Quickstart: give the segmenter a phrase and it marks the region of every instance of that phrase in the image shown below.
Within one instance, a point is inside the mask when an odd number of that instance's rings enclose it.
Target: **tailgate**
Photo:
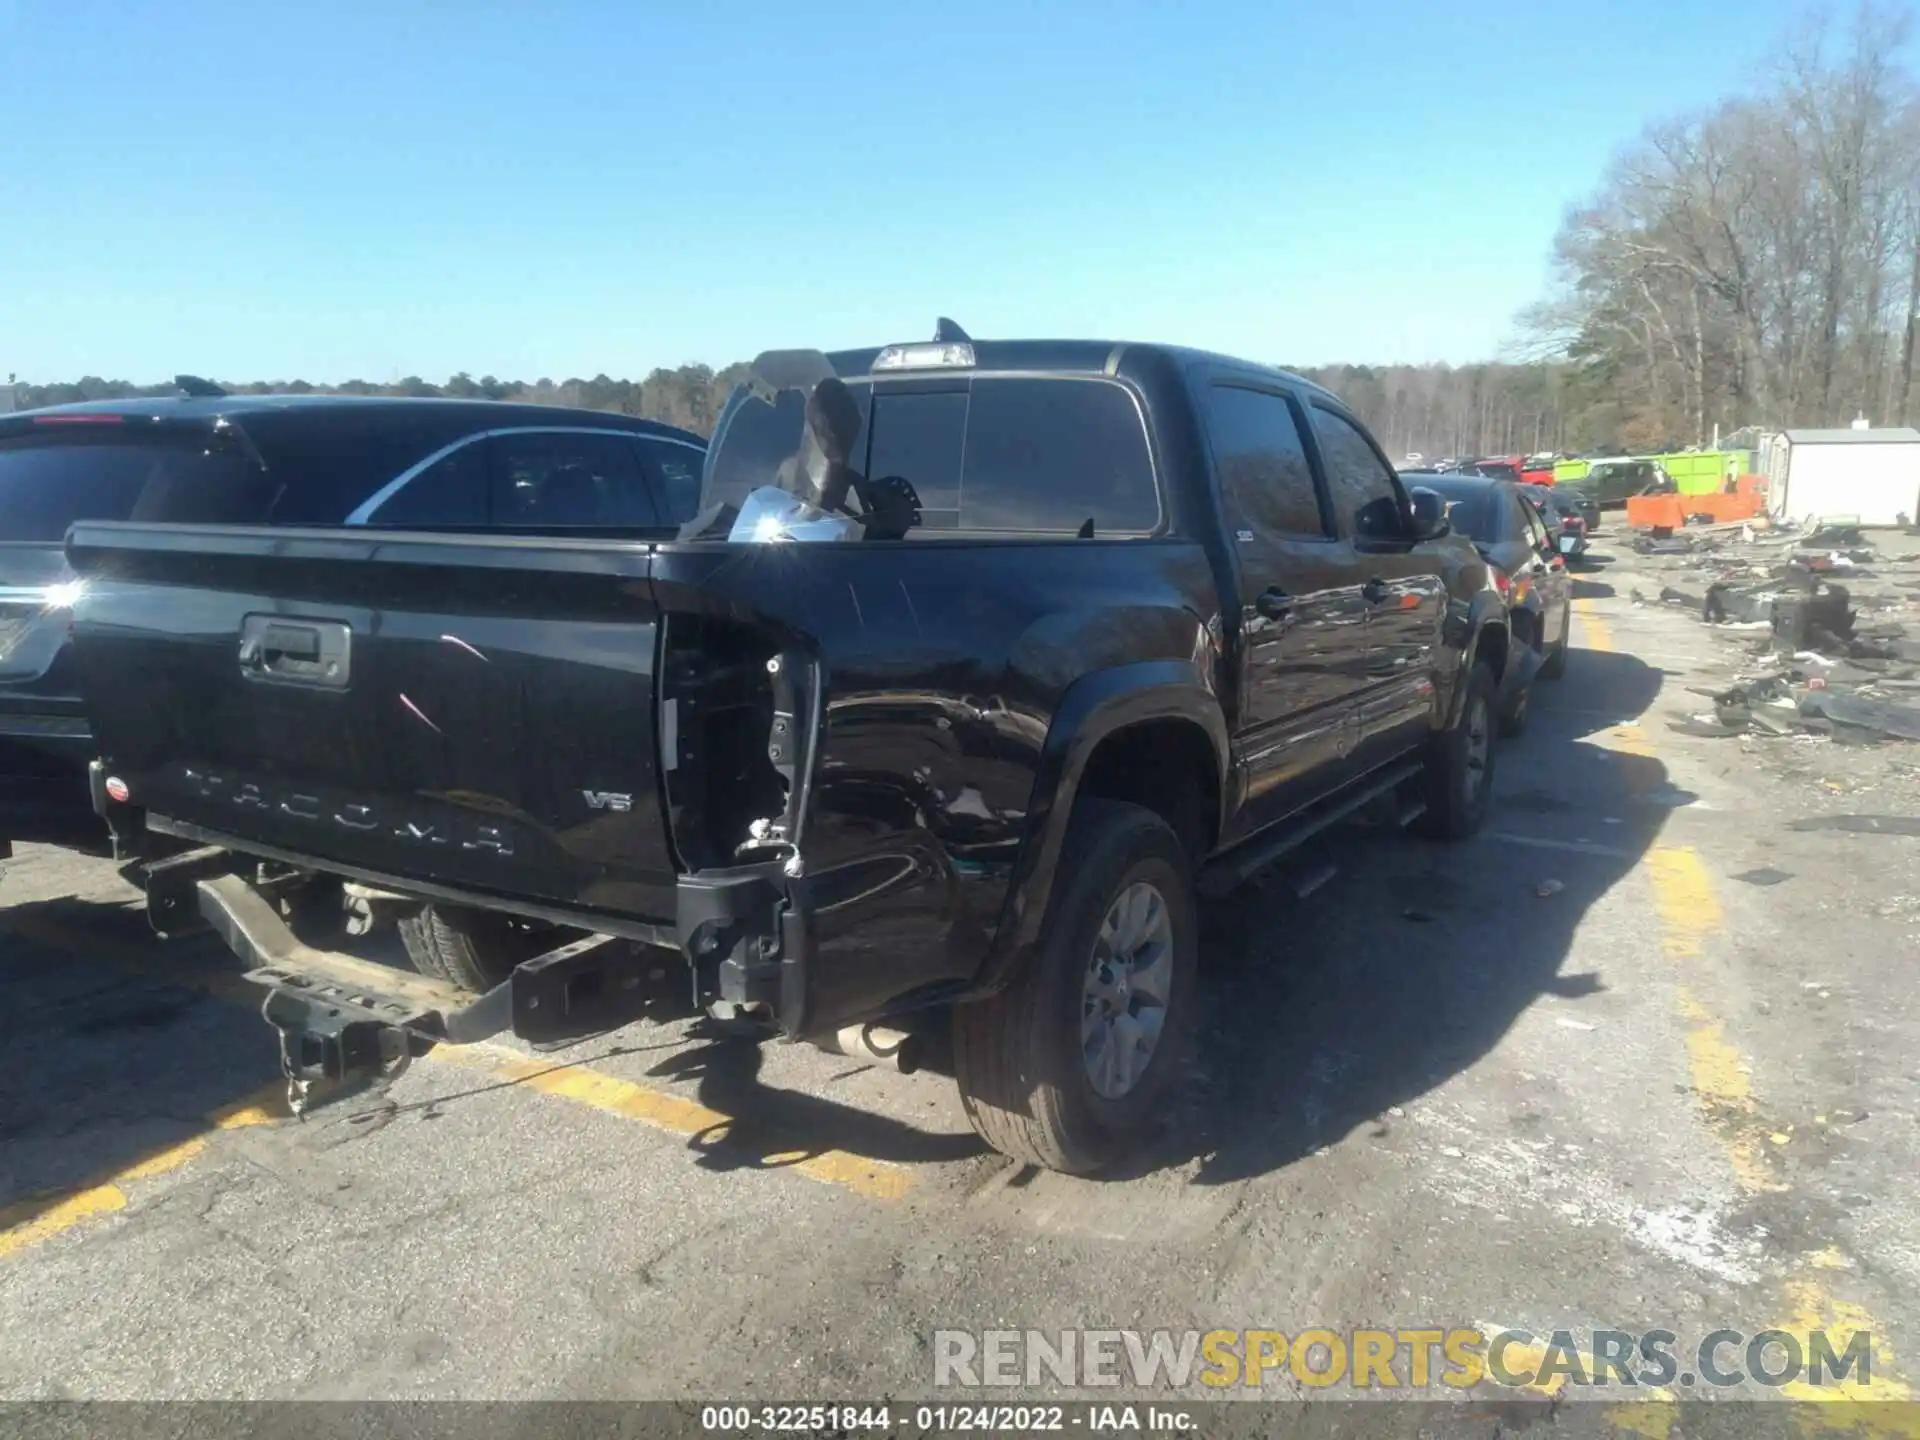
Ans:
[[[357,872],[628,915],[671,917],[674,874],[659,805],[654,683],[657,622],[647,546],[600,540],[82,523],[69,536],[68,559],[84,583],[73,624],[74,661],[108,772],[128,784],[131,802],[176,827]]]

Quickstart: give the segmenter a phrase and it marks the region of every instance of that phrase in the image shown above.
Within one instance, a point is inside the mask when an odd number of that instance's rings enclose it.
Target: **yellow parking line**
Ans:
[[[432,1054],[449,1062],[478,1069],[501,1080],[601,1112],[636,1121],[677,1136],[724,1144],[736,1120],[731,1116],[691,1100],[579,1066],[550,1064],[489,1045],[437,1048]],[[794,1171],[817,1181],[836,1185],[873,1200],[898,1200],[913,1187],[912,1172],[891,1163],[836,1150],[813,1152],[768,1152],[757,1157],[761,1165]],[[743,1159],[753,1152],[742,1150]]]
[[[277,1082],[248,1097],[218,1109],[205,1117],[206,1131],[150,1153],[137,1162],[99,1177],[55,1202],[46,1203],[51,1197],[18,1202],[0,1209],[0,1259],[4,1259],[95,1218],[125,1209],[130,1200],[124,1186],[176,1170],[205,1151],[212,1133],[271,1123],[287,1115],[283,1102],[284,1084]]]
[[[1804,1350],[1811,1330],[1822,1329],[1843,1340],[1847,1331],[1864,1330],[1873,1336],[1873,1378],[1866,1385],[1851,1381],[1816,1388],[1801,1381],[1784,1388],[1786,1398],[1845,1407],[1837,1412],[1822,1408],[1820,1423],[1850,1424],[1867,1434],[1920,1440],[1920,1407],[1867,1402],[1907,1401],[1913,1397],[1909,1386],[1897,1376],[1884,1328],[1862,1307],[1832,1295],[1819,1274],[1832,1268],[1831,1251],[1812,1256],[1784,1288],[1790,1319],[1776,1327],[1797,1334]],[[1785,1189],[1766,1164],[1748,1064],[1693,988],[1683,982],[1676,988],[1676,1004],[1685,1032],[1690,1078],[1700,1108],[1727,1155],[1736,1183],[1748,1193]],[[1692,847],[1659,844],[1645,858],[1665,956],[1686,968],[1703,958],[1706,940],[1722,928],[1724,916],[1708,871]],[[1671,1410],[1660,1403],[1613,1406],[1608,1417],[1618,1429],[1664,1438],[1671,1428]],[[1589,600],[1573,601],[1589,649],[1606,652],[1616,649],[1610,631]],[[1628,723],[1611,731],[1612,748],[1647,757],[1656,755],[1650,736],[1638,724]]]
[[[527,1058],[500,1046],[439,1046],[425,1058],[481,1069],[508,1083],[687,1138],[702,1137],[723,1144],[736,1119],[687,1099],[575,1065],[557,1065]],[[0,918],[0,927],[61,951],[98,954],[125,968],[158,975],[240,1003],[257,1004],[261,991],[231,971],[177,971],[155,954],[36,917]],[[751,1156],[767,1168],[786,1169],[872,1199],[897,1200],[913,1186],[912,1173],[904,1167],[836,1150],[813,1152],[792,1151]],[[104,1193],[84,1203],[120,1208]],[[83,1203],[79,1194],[64,1204]]]

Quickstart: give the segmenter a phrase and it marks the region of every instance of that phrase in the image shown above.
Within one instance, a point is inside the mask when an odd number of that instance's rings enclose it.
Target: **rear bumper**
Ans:
[[[646,962],[608,936],[592,936],[562,945],[517,967],[508,979],[482,995],[353,956],[304,944],[281,917],[273,903],[237,874],[204,877],[194,882],[198,913],[249,966],[246,978],[266,989],[263,1016],[283,1035],[288,1079],[337,1080],[385,1069],[443,1043],[472,1043],[509,1030],[533,1042],[569,1038],[615,1025],[637,1013],[646,993],[640,982]]]
[[[485,996],[301,941],[268,893],[235,871],[247,857],[214,844],[152,865],[147,879],[149,919],[165,936],[209,926],[248,964],[246,978],[266,990],[263,1013],[281,1034],[298,1079],[333,1079],[377,1070],[443,1042],[467,1043],[507,1031],[532,1043],[552,1043],[597,1033],[635,1020],[657,995],[663,948],[685,960],[679,996],[701,1008],[753,1007],[796,1038],[807,1026],[808,924],[802,882],[788,879],[775,867],[680,877],[674,926],[616,921],[468,895],[421,896],[522,913],[591,933],[519,965]],[[397,879],[360,877],[404,895],[420,888]]]
[[[81,766],[93,755],[94,743],[84,706],[77,697],[9,694],[0,689],[0,741],[12,742]]]
[[[52,773],[0,773],[0,845],[16,841],[105,850],[109,834],[92,810],[84,768],[52,767]]]

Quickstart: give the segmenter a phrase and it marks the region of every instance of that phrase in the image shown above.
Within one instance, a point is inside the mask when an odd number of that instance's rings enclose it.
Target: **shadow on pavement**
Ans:
[[[24,903],[0,911],[0,1007],[7,1015],[6,1065],[0,1069],[0,1229],[29,1221],[76,1190],[100,1184],[153,1155],[210,1129],[212,1113],[254,1095],[278,1079],[277,1053],[255,1009],[229,1003],[212,993],[221,977],[233,982],[239,964],[211,938],[164,943],[152,935],[139,909],[62,898]]]
[[[1495,811],[1481,835],[1461,846],[1439,845],[1390,832],[1338,836],[1326,852],[1342,872],[1302,902],[1282,883],[1250,888],[1210,916],[1196,1056],[1201,1077],[1157,1154],[1131,1173],[1200,1158],[1195,1184],[1223,1184],[1273,1172],[1367,1124],[1391,1125],[1386,1114],[1470,1067],[1495,1047],[1521,1014],[1542,995],[1577,1000],[1605,989],[1603,976],[1563,969],[1585,911],[1624,877],[1657,839],[1669,809],[1690,798],[1669,786],[1664,766],[1652,758],[1603,749],[1589,737],[1641,715],[1660,690],[1661,674],[1627,654],[1575,651],[1566,681],[1537,687],[1530,731],[1501,749]]]
[[[212,935],[163,942],[153,935],[140,907],[60,898],[0,908],[0,1013],[8,1014],[8,1063],[0,1072],[0,1230],[12,1229],[214,1127],[214,1113],[279,1085],[278,1051],[258,1011],[260,992],[240,978],[243,965]],[[691,1141],[703,1169],[778,1168],[832,1150],[902,1164],[968,1159],[985,1151],[973,1135],[927,1131],[825,1098],[763,1084],[761,1044],[702,1021],[686,1033],[677,1025],[692,1014],[679,1003],[659,1005],[648,1017],[672,1029],[617,1031],[611,1056],[671,1050],[652,1075],[695,1080],[700,1101],[730,1118],[722,1139],[705,1134]],[[378,1082],[315,1086],[312,1117],[354,1124],[385,1123],[407,1111],[440,1112],[471,1097],[523,1086],[525,1078],[480,1084],[409,1105],[394,1105]],[[590,1037],[536,1057],[563,1069],[610,1057],[604,1036]],[[364,958],[405,966],[398,942],[384,936],[353,946]]]
[[[783,1165],[831,1150],[899,1164],[931,1163],[967,1159],[986,1153],[986,1147],[971,1133],[958,1134],[924,1131],[891,1118],[804,1092],[769,1086],[760,1081],[764,1045],[748,1038],[713,1033],[710,1027],[698,1026],[693,1033],[700,1046],[665,1057],[647,1072],[652,1076],[675,1079],[696,1078],[700,1102],[733,1118],[723,1149],[702,1148],[704,1167],[725,1169],[779,1155]]]

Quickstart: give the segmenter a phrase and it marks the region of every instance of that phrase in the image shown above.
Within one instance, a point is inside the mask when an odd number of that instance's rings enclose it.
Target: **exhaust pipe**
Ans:
[[[813,1043],[828,1053],[871,1060],[894,1066],[902,1075],[911,1074],[920,1069],[924,1053],[924,1039],[919,1034],[873,1025],[856,1025],[843,1028],[832,1035],[818,1039]]]

